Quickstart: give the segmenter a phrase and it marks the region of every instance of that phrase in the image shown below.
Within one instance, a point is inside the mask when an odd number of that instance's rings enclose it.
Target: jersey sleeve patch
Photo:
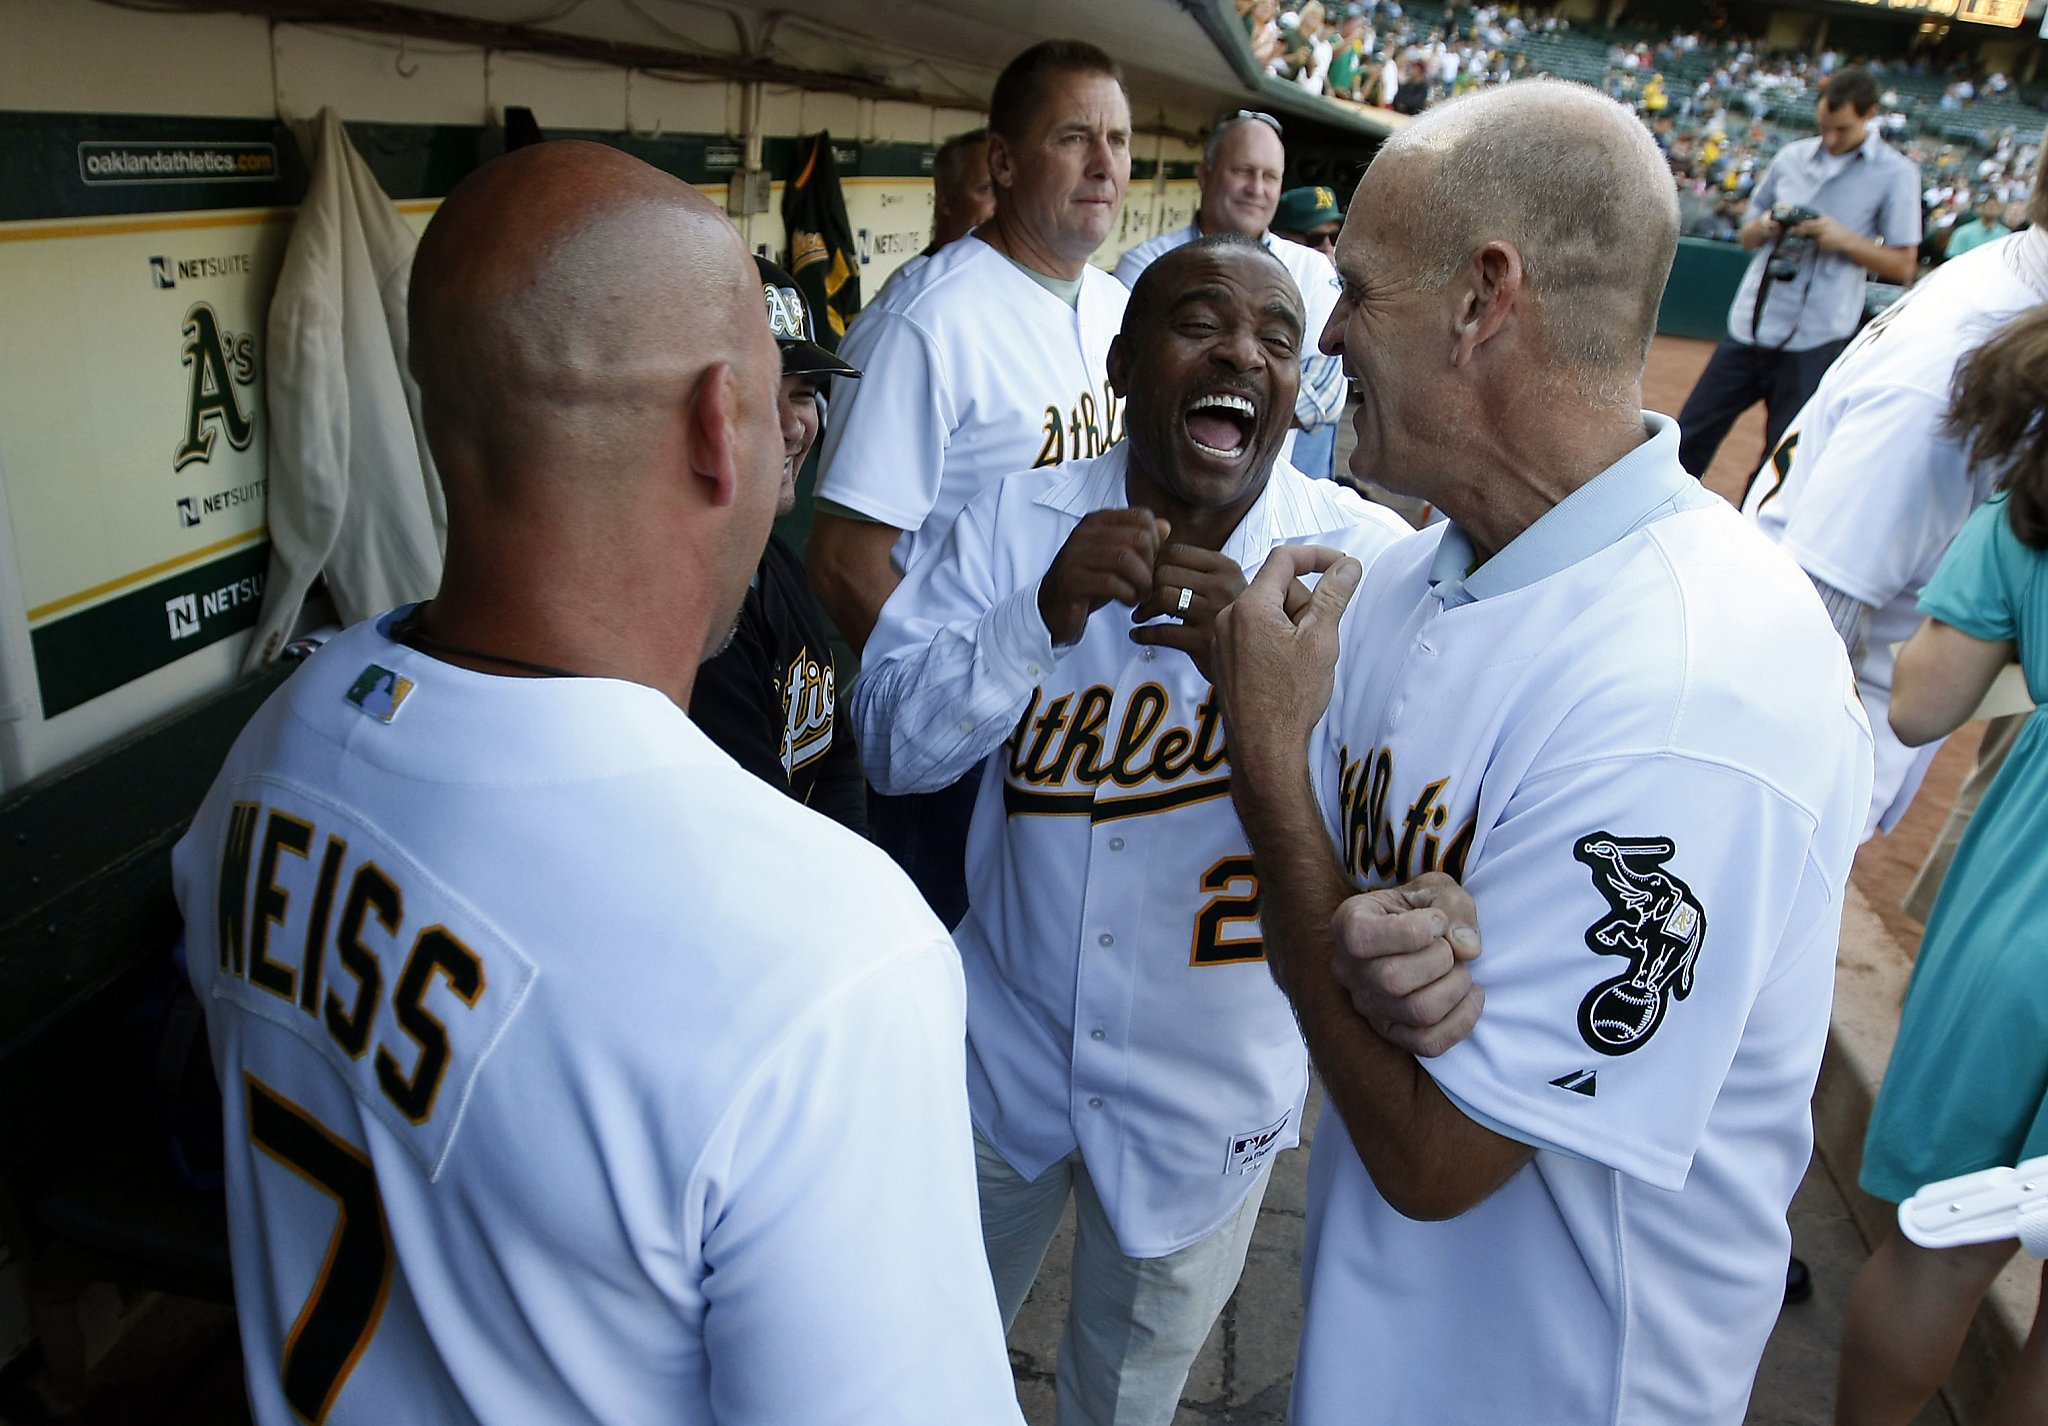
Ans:
[[[1620,837],[1601,830],[1579,839],[1571,854],[1588,869],[1609,910],[1584,931],[1585,944],[1594,954],[1627,958],[1628,968],[1594,986],[1578,1007],[1580,1035],[1591,1048],[1609,1057],[1628,1054],[1649,1041],[1663,1024],[1673,999],[1683,1000],[1691,993],[1707,926],[1706,911],[1689,886],[1664,868],[1677,849],[1667,837]]]

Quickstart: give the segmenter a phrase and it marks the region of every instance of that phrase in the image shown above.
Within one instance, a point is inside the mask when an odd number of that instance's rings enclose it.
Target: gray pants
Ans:
[[[1071,1193],[1077,1220],[1071,1275],[1071,1301],[1058,1352],[1056,1386],[1058,1426],[1170,1426],[1193,1362],[1239,1279],[1270,1173],[1271,1160],[1260,1168],[1239,1212],[1205,1238],[1163,1258],[1126,1258],[1079,1154],[1058,1162],[1036,1180],[1024,1180],[977,1132],[975,1140],[984,1239],[1005,1331],[1009,1331],[1038,1274]]]

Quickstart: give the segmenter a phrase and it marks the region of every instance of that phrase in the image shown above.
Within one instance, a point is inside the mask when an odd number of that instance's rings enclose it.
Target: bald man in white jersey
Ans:
[[[411,277],[411,361],[449,512],[446,575],[433,601],[361,624],[332,640],[256,714],[175,854],[176,886],[225,1105],[226,1173],[237,1306],[253,1416],[260,1425],[400,1423],[1020,1423],[979,1237],[965,1091],[961,968],[943,929],[881,853],[757,779],[717,749],[684,713],[699,663],[726,642],[766,537],[780,485],[779,364],[753,266],[730,222],[690,187],[608,147],[556,142],[508,154],[457,186],[425,232]],[[805,866],[806,896],[784,895],[792,857]]]
[[[1353,473],[1436,504],[1450,519],[1360,565],[1330,550],[1282,549],[1219,623],[1217,664],[1233,755],[1233,791],[1258,864],[1270,965],[1295,1008],[1331,1102],[1311,1162],[1304,1330],[1291,1418],[1299,1423],[1583,1422],[1737,1426],[1784,1288],[1788,1206],[1811,1154],[1808,1104],[1826,1035],[1841,898],[1870,786],[1870,742],[1839,639],[1798,567],[1679,466],[1675,423],[1640,409],[1641,375],[1677,236],[1676,200],[1657,148],[1633,114],[1584,87],[1534,80],[1433,108],[1384,146],[1360,185],[1336,253],[1346,290],[1323,341],[1343,353],[1364,397]],[[1335,945],[1442,981],[1442,1009],[1471,1036],[1425,1065],[1356,1013],[1330,969]],[[1396,885],[1431,870],[1465,885],[1489,929],[1480,996],[1440,936],[1443,913]],[[1289,612],[1292,577],[1321,569],[1315,595]]]

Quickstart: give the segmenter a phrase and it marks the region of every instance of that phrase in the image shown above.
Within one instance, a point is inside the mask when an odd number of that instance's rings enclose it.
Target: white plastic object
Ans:
[[[2032,1258],[2048,1259],[2048,1155],[2027,1160],[2014,1167],[1996,1167],[1926,1185],[1898,1207],[1898,1222],[1904,1235],[1918,1246],[1936,1249],[2015,1238]]]

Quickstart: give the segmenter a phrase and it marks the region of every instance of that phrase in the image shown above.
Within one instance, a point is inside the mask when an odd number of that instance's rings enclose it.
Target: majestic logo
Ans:
[[[1614,1056],[1629,1053],[1644,1044],[1659,1028],[1673,996],[1681,1000],[1689,996],[1706,930],[1706,914],[1689,887],[1662,867],[1676,852],[1670,839],[1623,840],[1598,831],[1576,843],[1573,856],[1587,866],[1611,910],[1585,931],[1585,944],[1596,953],[1629,957],[1630,971],[1597,985],[1581,1003],[1577,1020],[1583,1038],[1595,1051]]]
[[[1548,1081],[1551,1086],[1590,1098],[1595,1097],[1597,1093],[1597,1071],[1589,1069],[1570,1072]]]
[[[255,429],[252,417],[245,415],[234,387],[252,385],[256,375],[254,337],[223,331],[210,304],[197,303],[188,311],[183,324],[183,363],[190,371],[185,432],[174,459],[174,469],[182,470],[191,463],[210,460],[217,434],[224,432],[232,449],[245,451],[252,443]]]
[[[169,636],[173,641],[195,636],[200,632],[201,624],[196,594],[188,593],[172,597],[166,601],[165,607],[169,625]]]

